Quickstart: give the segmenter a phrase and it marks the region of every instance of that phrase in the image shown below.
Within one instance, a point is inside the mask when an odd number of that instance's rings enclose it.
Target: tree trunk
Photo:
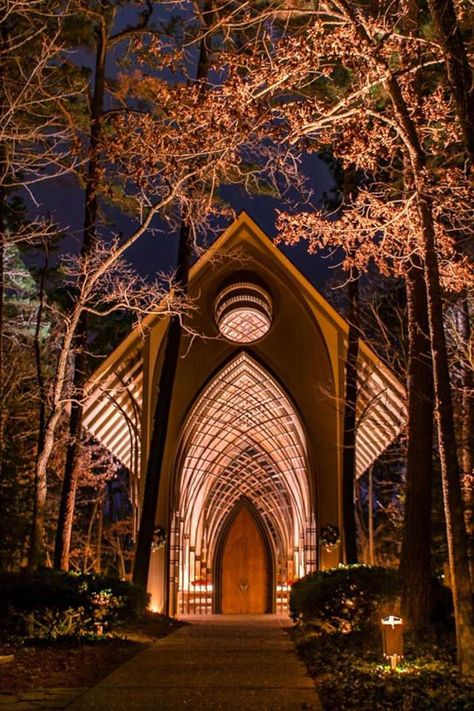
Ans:
[[[453,94],[457,114],[461,127],[466,148],[471,166],[474,166],[474,92],[473,75],[457,19],[455,8],[452,0],[428,0],[428,6],[435,23],[437,37],[443,53],[448,81]]]
[[[167,436],[171,405],[180,347],[182,330],[179,315],[175,315],[170,318],[165,347],[163,363],[158,384],[152,434],[150,441],[142,508],[135,555],[133,582],[146,590],[149,565],[160,479]],[[191,252],[190,231],[187,225],[183,222],[180,230],[176,276],[176,283],[182,293],[187,294]]]
[[[431,209],[419,188],[419,209],[422,227],[424,268],[427,296],[433,366],[435,401],[435,411],[441,467],[448,550],[455,615],[458,661],[461,672],[468,674],[474,672],[474,628],[473,605],[467,549],[466,532],[464,522],[460,475],[457,458],[457,453],[447,351],[443,319],[443,309]]]
[[[37,313],[34,340],[35,365],[39,397],[38,428],[37,449],[37,459],[44,446],[46,422],[46,398],[47,396],[42,364],[41,343],[41,330],[45,300],[45,285],[46,273],[48,266],[48,257],[46,251],[45,262],[41,273],[38,297],[39,304]]]
[[[8,163],[8,152],[7,147],[3,141],[0,145],[0,485],[3,479],[4,470],[5,426],[4,385],[4,347],[5,311],[5,273],[7,218],[7,199],[6,180],[9,172]],[[0,57],[9,51],[9,36],[7,26],[8,22],[6,20],[0,27]],[[3,72],[0,66],[0,86],[3,86]]]
[[[115,536],[116,542],[116,547],[118,560],[119,570],[119,577],[124,581],[127,577],[125,559],[123,554],[120,536],[117,532]]]
[[[354,497],[355,473],[356,416],[357,390],[357,363],[359,348],[358,307],[359,292],[357,278],[348,282],[348,298],[349,302],[348,317],[349,322],[348,343],[345,372],[345,391],[343,437],[343,469],[342,492],[344,537],[343,536],[346,563],[351,564],[357,563],[358,559],[357,550],[357,538]]]
[[[374,529],[374,502],[373,479],[373,465],[371,465],[368,472],[368,529],[369,565],[374,565],[375,563]]]
[[[410,156],[419,220],[420,251],[423,261],[432,359],[435,400],[435,413],[441,469],[447,540],[455,616],[458,664],[461,672],[467,674],[474,672],[474,633],[473,604],[463,511],[460,475],[457,457],[457,451],[446,339],[444,329],[443,310],[432,208],[425,179],[425,159],[416,130],[396,80],[390,72],[385,83],[393,104],[397,120],[404,134],[404,141]]]
[[[171,316],[167,334],[163,363],[157,390],[157,397],[147,464],[143,502],[134,561],[133,582],[146,590],[147,585],[149,566],[158,495],[165,448],[181,339],[181,327],[180,316]],[[190,229],[183,219],[180,232],[175,280],[182,294],[186,296],[188,289],[189,273],[192,250]],[[208,75],[209,63],[208,36],[200,40],[200,50],[197,64],[196,79],[204,82]],[[209,26],[211,21],[212,0],[205,0],[203,11],[204,22]]]
[[[474,371],[470,362],[466,362],[474,356],[474,336],[472,332],[471,319],[470,296],[466,293],[460,306],[459,321],[459,335],[467,351],[462,370],[462,422],[461,461],[463,475],[472,475],[474,468]]]
[[[0,483],[2,482],[3,476],[4,441],[5,419],[4,396],[4,351],[3,347],[4,341],[4,308],[5,286],[6,230],[6,198],[5,189],[0,181]],[[0,147],[0,168],[4,171],[2,166],[4,151],[3,147]]]
[[[432,207],[429,196],[429,187],[426,180],[425,157],[416,128],[397,80],[387,63],[377,51],[376,44],[361,22],[352,5],[345,0],[335,0],[335,5],[341,8],[370,54],[374,63],[384,80],[385,87],[390,97],[401,136],[409,157],[419,221],[420,250],[423,261],[432,359],[435,400],[435,411],[441,469],[448,549],[455,617],[458,662],[461,673],[469,674],[474,673],[474,625],[473,604],[463,511],[460,475],[458,463],[447,349],[443,317],[443,309]]]
[[[97,517],[97,550],[96,554],[95,561],[94,571],[99,574],[101,573],[102,553],[102,546],[103,524],[104,495],[102,493],[99,500],[98,512]]]
[[[474,336],[472,332],[470,304],[470,295],[466,293],[460,306],[459,321],[459,336],[467,350],[462,369],[462,381],[461,426],[460,459],[464,487],[465,519],[468,539],[471,543],[471,550],[467,550],[471,566],[471,585],[474,585],[473,552],[472,547],[474,539],[474,489],[472,479],[474,472],[474,372],[471,360],[474,353]]]
[[[408,338],[407,409],[408,413],[407,456],[404,521],[400,566],[401,594],[401,613],[407,625],[416,631],[429,623],[431,582],[431,527],[433,444],[433,381],[426,293],[422,263],[419,258],[413,257],[412,264],[406,273],[405,284],[407,300]],[[419,35],[419,6],[417,0],[411,0],[407,6],[406,30],[413,38]],[[417,116],[421,111],[422,87],[422,76],[419,70],[414,77],[414,86]],[[406,180],[410,181],[410,171],[408,167]]]
[[[55,444],[55,433],[63,410],[61,405],[68,369],[69,356],[72,348],[73,335],[77,327],[78,313],[77,310],[72,316],[64,335],[59,354],[51,399],[51,410],[44,429],[44,440],[42,449],[38,452],[35,467],[35,498],[36,516],[32,540],[30,545],[29,560],[29,568],[34,570],[43,562],[44,550],[44,534],[45,512],[47,492],[47,469],[49,460]]]
[[[35,465],[33,511],[32,518],[31,536],[28,554],[28,569],[34,569],[39,562],[41,538],[43,522],[38,520],[39,513],[38,504],[39,499],[37,494],[39,485],[38,470],[38,462],[40,455],[44,448],[46,432],[46,392],[41,359],[41,353],[40,336],[45,297],[45,282],[47,266],[47,254],[46,252],[45,263],[41,275],[39,291],[39,303],[36,321],[34,340],[35,366],[39,398],[38,427],[36,459]]]
[[[92,541],[95,523],[97,517],[99,496],[97,496],[94,501],[88,522],[86,539],[84,545],[82,568],[83,573],[87,573],[91,567],[97,572],[95,568],[95,556],[93,552],[93,546]]]
[[[69,427],[69,441],[67,449],[56,534],[54,557],[54,568],[67,570],[69,566],[69,554],[74,516],[77,485],[77,461],[80,450],[82,427],[84,387],[87,380],[87,353],[88,321],[86,312],[82,312],[78,325],[74,346],[75,356],[73,383],[73,395]],[[95,75],[93,99],[91,109],[91,121],[88,172],[86,181],[84,226],[81,256],[86,257],[94,246],[98,204],[99,162],[99,149],[102,113],[104,107],[105,85],[105,70],[107,47],[107,23],[103,18],[97,30]]]
[[[412,266],[406,276],[406,286],[408,313],[408,337],[409,341],[407,390],[408,394],[408,436],[404,523],[400,567],[401,591],[401,614],[410,628],[418,628],[428,623],[430,610],[431,566],[431,515],[433,424],[433,383],[426,295],[422,267],[419,263]]]
[[[358,536],[358,541],[359,559],[365,564],[369,564],[369,534],[365,519],[363,502],[361,480],[355,480],[355,513],[356,525]]]

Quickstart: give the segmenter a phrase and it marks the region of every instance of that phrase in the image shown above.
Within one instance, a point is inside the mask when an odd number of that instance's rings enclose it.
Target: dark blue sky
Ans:
[[[66,176],[50,182],[40,183],[34,191],[36,200],[40,202],[40,210],[50,215],[59,225],[64,232],[63,251],[75,251],[80,243],[84,211],[84,196],[72,176]],[[127,260],[133,263],[142,275],[152,276],[159,272],[168,272],[173,269],[176,257],[176,236],[163,228],[162,232],[145,235],[126,253]],[[276,210],[287,207],[285,203],[268,196],[252,197],[239,188],[224,186],[221,193],[238,215],[241,210],[247,211],[266,233],[273,238],[276,233],[275,226]],[[319,255],[308,255],[305,242],[293,247],[280,246],[282,250],[313,283],[321,289],[328,275],[328,261]],[[316,198],[329,189],[332,183],[328,167],[313,154],[304,158],[303,164]],[[110,213],[110,223],[104,231],[121,232],[125,235],[132,231],[135,223],[115,210]]]

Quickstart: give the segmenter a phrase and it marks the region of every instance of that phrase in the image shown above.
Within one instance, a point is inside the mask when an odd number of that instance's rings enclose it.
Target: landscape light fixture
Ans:
[[[403,657],[403,620],[399,617],[393,615],[389,615],[381,620],[382,626],[382,634],[383,652],[384,658],[389,659],[391,670],[395,671],[398,663]]]

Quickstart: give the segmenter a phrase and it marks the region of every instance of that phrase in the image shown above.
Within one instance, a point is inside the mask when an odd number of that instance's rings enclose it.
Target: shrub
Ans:
[[[7,632],[24,631],[29,635],[42,637],[49,636],[56,637],[65,634],[85,634],[104,631],[126,620],[141,616],[146,611],[148,596],[142,589],[128,582],[113,578],[90,574],[77,574],[47,569],[34,572],[0,573],[0,621]]]
[[[310,574],[295,583],[292,587],[290,598],[290,614],[295,621],[299,620],[322,631],[332,631],[347,632],[357,630],[377,622],[385,612],[384,607],[389,603],[394,604],[398,595],[398,572],[393,569],[372,566],[354,565],[335,568]]]
[[[19,619],[23,620],[24,624],[24,628],[28,636],[41,639],[54,639],[67,637],[84,635],[89,629],[91,618],[85,617],[85,612],[84,608],[76,608],[58,609],[44,608],[40,610],[34,610],[26,614],[19,614]]]

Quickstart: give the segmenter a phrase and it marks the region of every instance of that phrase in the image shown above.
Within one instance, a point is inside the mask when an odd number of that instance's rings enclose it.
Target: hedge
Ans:
[[[4,630],[11,633],[26,633],[33,636],[56,636],[71,634],[82,634],[106,631],[115,625],[140,616],[145,612],[148,602],[148,595],[139,587],[128,582],[111,577],[92,574],[78,574],[48,569],[43,569],[36,572],[0,572],[0,622]]]
[[[376,566],[358,565],[342,566],[309,574],[293,584],[290,596],[290,613],[294,621],[300,621],[322,632],[349,632],[380,624],[380,618],[388,614],[397,614],[399,603],[399,578],[397,569]],[[453,627],[453,607],[451,591],[440,583],[437,578],[433,578],[431,589],[431,607],[430,620],[432,624]]]
[[[360,629],[373,623],[389,609],[383,609],[390,605],[392,613],[399,593],[398,572],[394,569],[363,565],[341,566],[335,568],[310,574],[293,584],[290,596],[290,613],[294,621],[298,620],[325,631],[335,631],[346,632]]]

